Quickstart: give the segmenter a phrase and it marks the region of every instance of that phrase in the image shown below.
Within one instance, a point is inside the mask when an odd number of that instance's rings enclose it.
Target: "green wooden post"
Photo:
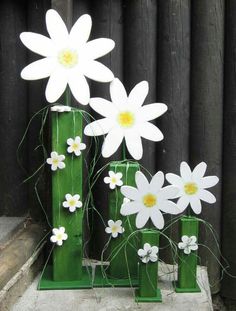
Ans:
[[[183,250],[178,249],[178,279],[175,289],[175,291],[179,293],[194,292],[199,292],[201,291],[197,283],[196,276],[197,278],[197,251],[193,251],[188,255],[183,252]],[[180,240],[183,235],[192,236],[196,236],[198,240],[199,221],[195,217],[189,216],[185,216],[180,219]]]
[[[160,289],[158,287],[158,262],[153,262],[149,261],[148,263],[144,263],[140,262],[139,265],[139,287],[136,291],[136,295],[135,300],[138,302],[161,302],[162,300]],[[159,232],[152,230],[141,230],[141,237],[139,246],[143,249],[144,243],[148,243],[152,246],[159,246]]]
[[[136,230],[135,221],[136,215],[126,216],[122,216],[120,213],[120,209],[124,198],[120,191],[119,187],[114,190],[111,190],[109,194],[109,218],[115,221],[119,219],[122,220],[122,224],[125,230],[125,232],[117,238],[111,240],[109,249],[111,258],[109,269],[109,275],[111,278],[124,279],[129,279],[128,270],[131,278],[137,278],[137,250],[138,240],[137,236],[129,240],[129,243],[126,248],[124,247],[116,254],[119,247],[132,232]],[[123,175],[122,179],[124,185],[136,186],[135,181],[135,174],[139,169],[139,164],[135,162],[122,162],[124,163],[114,161],[110,165],[109,170],[116,172],[121,172]],[[128,261],[128,266],[127,263],[125,257]]]
[[[78,136],[82,137],[82,113],[78,110],[73,110],[70,112],[62,113],[52,112],[52,150],[65,155],[65,162],[66,168],[52,172],[52,209],[53,227],[57,227],[64,226],[68,237],[61,247],[55,246],[53,253],[53,281],[66,281],[79,280],[82,276],[82,220],[83,212],[82,208],[78,209],[73,213],[70,213],[67,209],[62,206],[66,194],[79,194],[82,202],[82,177],[83,179],[82,171],[83,165],[82,154],[78,157],[72,154],[67,153],[67,139]]]

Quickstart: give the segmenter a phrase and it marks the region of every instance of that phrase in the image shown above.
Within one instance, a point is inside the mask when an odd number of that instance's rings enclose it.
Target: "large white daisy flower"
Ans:
[[[161,229],[164,227],[164,219],[161,211],[166,213],[173,214],[177,214],[181,212],[181,211],[175,203],[169,200],[176,196],[179,189],[173,186],[162,187],[164,183],[164,174],[160,171],[155,174],[152,178],[150,184],[142,172],[138,171],[135,175],[135,180],[137,188],[130,186],[121,186],[121,193],[132,201],[127,203],[123,203],[121,207],[120,213],[125,216],[137,213],[136,220],[136,228],[143,228],[149,219],[150,217],[152,222],[156,228]]]
[[[106,100],[102,98],[91,98],[90,105],[95,111],[104,117],[89,124],[85,128],[84,133],[89,136],[97,136],[107,134],[102,149],[102,155],[106,158],[115,153],[124,139],[129,152],[132,157],[137,160],[141,159],[143,154],[143,150],[141,138],[142,137],[152,141],[159,141],[163,139],[163,134],[156,126],[148,121],[153,120],[165,113],[167,109],[166,104],[156,103],[142,106],[149,89],[147,81],[143,81],[137,84],[132,90],[128,97],[124,85],[116,78],[110,83],[110,94],[112,102]]]
[[[46,100],[51,103],[56,101],[64,92],[68,83],[73,95],[83,106],[88,104],[90,96],[90,91],[85,76],[93,80],[101,82],[110,82],[114,77],[112,72],[105,66],[96,60],[98,58],[108,53],[114,48],[115,44],[113,40],[104,38],[97,39],[87,42],[90,35],[92,25],[92,21],[90,16],[86,14],[81,16],[76,22],[69,33],[65,24],[59,14],[55,10],[51,9],[46,12],[46,25],[50,38],[44,36],[36,33],[28,32],[21,33],[20,38],[24,45],[32,51],[44,57],[44,58],[36,61],[24,68],[21,73],[22,78],[28,80],[35,80],[50,77],[46,89]]]
[[[192,172],[189,166],[186,162],[182,162],[180,166],[180,176],[175,174],[171,173],[166,174],[166,178],[169,183],[180,189],[176,197],[179,198],[177,204],[181,211],[184,211],[190,203],[192,209],[195,214],[200,214],[202,209],[201,200],[211,204],[216,202],[216,199],[214,195],[206,189],[214,186],[218,183],[219,179],[217,176],[210,176],[204,177],[207,168],[207,164],[204,162],[199,163]]]

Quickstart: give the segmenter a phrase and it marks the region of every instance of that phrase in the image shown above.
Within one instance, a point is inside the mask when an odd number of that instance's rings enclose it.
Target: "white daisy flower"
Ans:
[[[35,80],[49,77],[45,93],[47,101],[51,103],[56,101],[64,92],[68,83],[74,97],[79,102],[84,105],[88,104],[90,96],[89,86],[86,80],[85,76],[93,80],[101,82],[109,82],[113,80],[114,76],[112,72],[105,66],[96,60],[98,58],[108,53],[114,48],[115,44],[113,40],[104,38],[97,39],[87,42],[90,35],[92,25],[92,21],[90,16],[86,14],[81,16],[76,22],[69,33],[64,22],[58,13],[55,10],[51,9],[46,12],[46,25],[50,38],[44,36],[36,33],[28,32],[21,33],[20,38],[24,45],[32,51],[44,57],[32,63],[23,69],[21,73],[22,78],[28,80]]]
[[[60,112],[58,113],[65,112],[69,112],[73,109],[69,106],[63,105],[55,105],[51,107],[51,111],[54,112]]]
[[[192,209],[195,214],[200,214],[202,209],[201,200],[211,204],[216,202],[216,198],[212,193],[205,189],[215,186],[219,180],[217,176],[210,176],[204,177],[207,168],[207,164],[204,162],[199,163],[192,172],[189,166],[186,162],[182,162],[180,166],[180,176],[170,173],[166,174],[166,178],[170,184],[174,185],[174,186],[179,188],[179,191],[176,197],[179,198],[177,204],[182,211],[184,211],[190,203]]]
[[[153,120],[165,113],[168,107],[164,104],[158,103],[142,106],[145,99],[148,93],[148,81],[143,81],[137,84],[132,90],[128,97],[124,85],[116,78],[110,83],[110,93],[112,102],[106,100],[102,98],[90,98],[90,106],[98,113],[104,117],[89,124],[85,128],[84,133],[89,136],[107,135],[103,144],[102,150],[102,154],[105,158],[109,157],[116,152],[124,139],[129,152],[132,157],[137,160],[141,159],[143,154],[143,150],[141,137],[145,138],[152,141],[159,141],[163,139],[163,134],[156,126],[148,121]]]
[[[159,248],[156,246],[152,246],[148,243],[145,243],[143,247],[143,249],[139,249],[137,253],[140,258],[140,260],[144,263],[148,263],[149,261],[154,262],[156,262],[158,260],[158,256]]]
[[[55,151],[54,151],[49,155],[52,156],[45,161],[50,165],[51,165],[51,169],[52,171],[56,171],[59,167],[59,169],[64,169],[65,167],[65,163],[63,161],[65,160],[65,156],[63,155],[57,155],[59,154]]]
[[[168,200],[176,196],[179,189],[173,186],[169,186],[162,188],[164,181],[164,174],[160,171],[155,174],[152,178],[150,184],[142,172],[138,171],[135,175],[135,180],[137,188],[130,186],[121,186],[121,193],[133,201],[126,203],[122,205],[120,212],[123,216],[125,216],[137,213],[136,220],[136,228],[143,228],[149,219],[150,217],[152,222],[156,228],[161,229],[164,227],[164,219],[161,211],[166,213],[173,214],[177,214],[181,212],[177,205],[173,202]]]
[[[191,236],[183,235],[181,238],[182,242],[179,242],[178,244],[178,248],[184,251],[185,254],[190,254],[192,250],[193,251],[194,251],[198,249],[197,239],[196,236]]]
[[[115,173],[114,171],[110,171],[109,170],[108,175],[110,175],[104,178],[104,182],[107,184],[109,184],[110,189],[115,189],[117,185],[118,186],[122,186],[123,185],[123,181],[121,180],[122,176],[123,176],[121,172],[119,172]]]
[[[69,153],[73,153],[77,156],[80,156],[81,154],[81,150],[85,150],[86,149],[86,145],[83,143],[81,143],[81,138],[78,136],[76,136],[75,139],[70,138],[68,139],[67,140],[67,144],[70,146],[67,148],[67,152]]]
[[[81,208],[82,206],[82,202],[80,200],[80,195],[78,194],[73,195],[69,194],[66,194],[65,197],[66,201],[63,202],[63,207],[68,208],[70,212],[75,212],[76,210],[76,208]]]
[[[122,221],[120,220],[118,220],[114,222],[113,220],[109,220],[108,223],[108,227],[105,228],[105,232],[112,235],[113,238],[117,238],[118,236],[118,234],[122,234],[125,230],[122,226]]]
[[[65,228],[64,227],[61,227],[57,228],[53,228],[52,230],[52,234],[54,234],[50,237],[50,241],[53,243],[58,244],[56,245],[60,246],[62,245],[64,240],[67,240],[68,236],[65,232]]]

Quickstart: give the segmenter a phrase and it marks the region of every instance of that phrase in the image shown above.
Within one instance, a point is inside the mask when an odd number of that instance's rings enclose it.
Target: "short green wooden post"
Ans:
[[[122,243],[123,243],[132,232],[136,230],[135,223],[135,215],[127,216],[122,216],[120,213],[120,209],[124,198],[120,191],[119,187],[114,190],[111,190],[109,196],[109,218],[115,221],[119,219],[122,220],[122,224],[125,230],[125,232],[117,238],[111,240],[110,245],[109,251],[111,258],[109,269],[109,277],[113,278],[122,279],[127,282],[129,275],[133,278],[137,278],[137,250],[138,240],[137,236],[130,239],[126,247],[123,247],[117,254],[117,251]],[[139,164],[135,162],[114,162],[116,161],[110,163],[109,170],[116,172],[121,172],[123,175],[122,180],[124,185],[135,186],[135,174],[139,169]],[[128,261],[128,265],[127,263],[125,257]]]
[[[199,292],[201,291],[197,283],[197,251],[193,251],[188,255],[183,252],[183,250],[178,249],[178,279],[175,289],[175,291],[179,293],[194,292]],[[195,217],[189,216],[185,216],[180,219],[180,240],[183,235],[194,236],[198,239],[199,221]]]
[[[78,136],[82,137],[83,130],[82,127],[82,113],[78,110],[73,110],[70,112],[62,113],[52,112],[52,150],[65,155],[65,162],[66,168],[52,172],[52,207],[53,227],[57,228],[61,226],[65,227],[68,238],[61,247],[55,246],[53,253],[53,281],[68,281],[77,280],[82,277],[82,218],[83,212],[82,208],[78,209],[73,213],[69,213],[68,209],[63,208],[62,204],[67,193],[74,195],[79,193],[81,202],[82,200],[82,181],[83,177],[82,172],[83,167],[82,154],[78,157],[72,154],[67,153],[67,139]]]
[[[153,262],[149,261],[147,264],[140,262],[139,265],[139,287],[136,291],[135,301],[139,302],[161,302],[162,300],[160,289],[158,287],[158,262]],[[159,246],[159,232],[152,230],[141,230],[141,237],[139,247],[143,249],[144,243],[148,243],[152,246]]]

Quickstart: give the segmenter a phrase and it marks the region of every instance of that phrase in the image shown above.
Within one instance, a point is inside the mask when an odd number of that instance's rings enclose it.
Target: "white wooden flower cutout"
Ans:
[[[180,176],[170,173],[166,174],[166,178],[169,183],[180,189],[176,197],[179,198],[177,204],[182,211],[184,211],[190,203],[192,209],[195,214],[200,214],[202,209],[201,200],[211,204],[216,202],[216,199],[214,195],[206,189],[214,186],[218,183],[219,179],[217,176],[210,176],[204,177],[207,168],[207,164],[204,162],[199,163],[192,172],[189,166],[186,162],[182,162],[180,166]]]
[[[67,148],[67,152],[69,153],[73,153],[77,156],[79,156],[81,155],[81,151],[86,149],[86,145],[85,144],[81,142],[81,138],[78,136],[77,135],[74,139],[72,138],[67,139],[67,143],[69,147]]]
[[[153,120],[165,113],[167,109],[166,104],[156,103],[142,106],[149,89],[147,81],[143,81],[137,84],[132,90],[128,97],[124,85],[116,78],[110,83],[110,90],[111,102],[101,98],[90,98],[90,106],[98,113],[104,117],[89,124],[85,128],[84,133],[89,136],[107,135],[103,144],[102,151],[102,155],[106,158],[115,153],[124,139],[129,152],[132,157],[137,160],[141,159],[143,154],[143,150],[141,137],[145,138],[152,141],[159,141],[163,139],[163,134],[156,126],[148,121]]]
[[[65,167],[65,163],[63,161],[65,160],[65,156],[63,155],[57,155],[59,154],[55,151],[52,152],[51,152],[50,156],[51,157],[46,160],[46,161],[50,166],[51,164],[51,169],[52,171],[56,171],[59,167],[59,169],[64,169]]]
[[[109,170],[108,175],[110,175],[104,178],[104,182],[107,184],[109,184],[109,188],[111,189],[115,189],[117,185],[118,186],[122,186],[123,185],[122,176],[123,176],[121,172],[119,172],[115,173],[114,171],[110,171]]]
[[[152,262],[156,262],[158,260],[158,256],[159,248],[156,246],[152,246],[148,243],[145,243],[143,247],[143,249],[139,249],[138,252],[138,256],[139,256],[141,261],[146,264],[147,263],[150,261]]]
[[[52,106],[50,110],[53,112],[58,112],[60,113],[65,112],[69,112],[73,109],[69,106],[61,105],[55,105],[53,106]]]
[[[118,220],[114,222],[113,220],[109,220],[108,223],[108,227],[105,228],[105,232],[112,235],[113,238],[117,238],[118,236],[118,234],[122,234],[125,230],[122,226],[122,221],[120,220]]]
[[[65,232],[65,228],[64,227],[61,227],[57,228],[53,228],[52,230],[52,234],[54,234],[50,237],[50,241],[53,243],[57,244],[58,246],[62,246],[63,242],[63,241],[67,240],[68,236]]]
[[[75,212],[77,208],[81,208],[82,206],[82,202],[80,200],[80,195],[78,194],[73,195],[69,194],[66,194],[65,197],[66,200],[63,203],[63,207],[68,208],[70,212]]]
[[[143,228],[150,218],[156,228],[161,229],[164,227],[164,219],[161,211],[166,213],[173,214],[177,214],[181,212],[181,211],[175,203],[169,200],[176,196],[179,189],[173,186],[169,186],[163,187],[164,181],[164,174],[160,171],[155,174],[152,178],[151,182],[149,183],[144,174],[139,170],[135,175],[135,180],[137,188],[130,186],[121,186],[121,194],[133,201],[126,203],[122,204],[120,212],[124,216],[133,214],[137,214],[136,219],[136,228]]]
[[[178,243],[178,248],[184,251],[185,254],[189,255],[192,252],[190,251],[194,251],[198,249],[197,239],[196,236],[191,236],[183,235],[181,238],[182,241]]]
[[[101,82],[109,82],[113,80],[114,76],[110,70],[96,59],[108,53],[114,48],[115,44],[113,40],[104,38],[97,39],[87,42],[90,35],[92,24],[91,17],[87,14],[81,16],[76,22],[69,33],[65,24],[59,14],[55,10],[51,9],[46,12],[46,25],[50,38],[44,36],[36,33],[28,32],[21,33],[20,38],[24,45],[32,51],[44,57],[44,58],[36,61],[24,68],[21,73],[22,78],[28,80],[35,80],[49,77],[45,93],[47,101],[51,103],[56,101],[64,92],[68,83],[73,95],[80,104],[87,105],[90,97],[90,89],[85,77]]]

